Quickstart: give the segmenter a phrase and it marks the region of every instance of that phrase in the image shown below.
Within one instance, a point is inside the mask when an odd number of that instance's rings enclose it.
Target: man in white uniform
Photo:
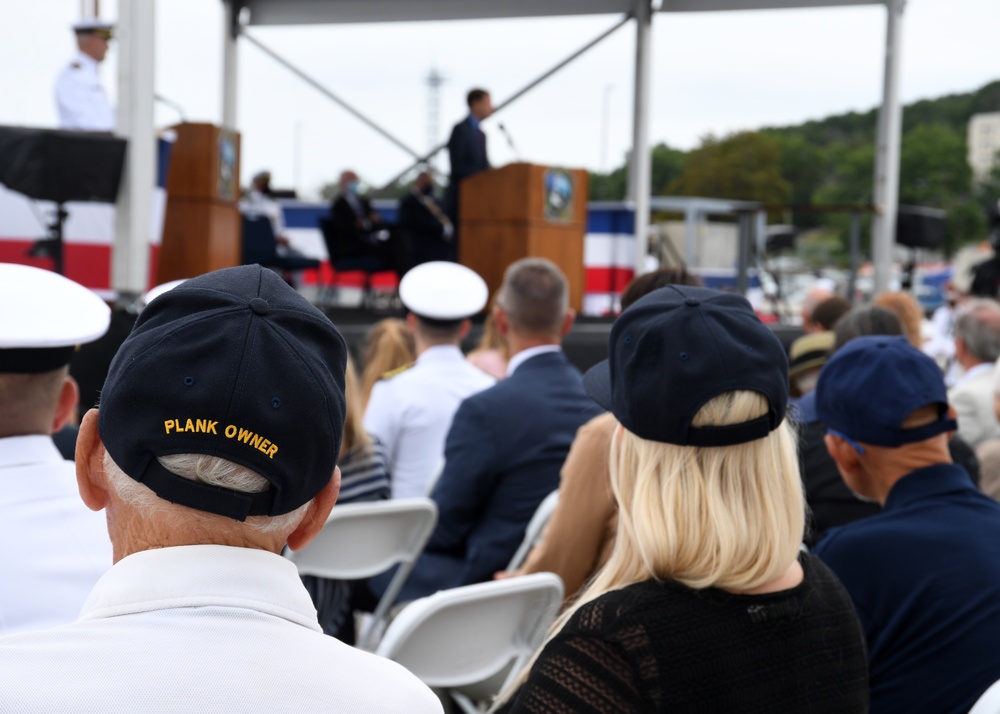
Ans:
[[[78,51],[62,71],[56,81],[55,94],[60,128],[68,130],[110,132],[116,128],[116,118],[100,80],[97,66],[105,59],[114,25],[95,19],[88,19],[76,23],[73,27],[76,37]]]
[[[419,265],[406,273],[399,286],[400,299],[410,312],[407,320],[415,339],[417,359],[413,366],[375,384],[366,410],[364,422],[366,430],[386,445],[394,499],[427,495],[430,480],[440,468],[443,459],[445,438],[459,404],[467,397],[493,385],[495,380],[466,361],[459,346],[471,326],[469,318],[484,309],[488,298],[488,288],[480,276],[468,268],[452,262],[435,261]]]
[[[0,264],[0,353],[0,635],[48,628],[74,621],[94,584],[112,564],[112,551],[105,520],[85,506],[78,493],[73,462],[63,460],[50,435],[64,426],[77,407],[78,390],[66,367],[77,345],[98,339],[109,329],[110,309],[89,290],[57,274],[23,265]]]
[[[427,687],[396,663],[353,649],[322,633],[313,606],[293,563],[279,555],[284,547],[303,548],[323,527],[339,492],[338,455],[345,419],[344,377],[347,347],[333,324],[272,272],[256,265],[225,269],[194,278],[151,301],[111,364],[99,409],[89,410],[81,425],[77,451],[77,477],[83,502],[95,510],[105,509],[116,563],[96,584],[77,622],[45,632],[23,633],[0,639],[0,712],[386,712],[441,713],[441,704]],[[32,550],[35,544],[19,539],[16,546]]]

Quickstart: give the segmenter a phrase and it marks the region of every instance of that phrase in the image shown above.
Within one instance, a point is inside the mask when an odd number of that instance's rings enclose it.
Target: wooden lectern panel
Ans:
[[[167,203],[157,275],[157,283],[193,277],[217,269],[239,265],[242,259],[241,224],[236,203],[239,197],[239,134],[210,124],[185,123],[172,127],[178,134],[172,151],[167,182]]]
[[[459,261],[482,275],[492,294],[500,287],[505,270],[514,261],[527,256],[547,258],[559,266],[566,276],[570,290],[570,305],[581,311],[585,287],[584,244],[586,225],[588,174],[581,170],[565,170],[520,163],[480,173],[463,181],[460,193]]]

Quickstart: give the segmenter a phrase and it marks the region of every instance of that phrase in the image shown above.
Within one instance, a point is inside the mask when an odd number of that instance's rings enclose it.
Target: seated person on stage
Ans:
[[[289,240],[284,234],[285,229],[282,209],[273,196],[270,185],[271,175],[269,171],[261,171],[252,178],[251,189],[239,200],[238,207],[241,214],[250,218],[263,217],[267,218],[271,223],[277,246],[288,248]]]
[[[419,174],[408,192],[401,200],[399,206],[399,228],[408,239],[413,256],[414,265],[437,260],[452,261],[457,260],[454,238],[454,225],[436,201],[434,195],[435,182],[431,172],[424,171]]]
[[[864,639],[849,597],[826,565],[800,549],[805,514],[793,435],[786,421],[787,365],[784,348],[743,297],[703,288],[670,285],[639,299],[618,318],[609,337],[609,358],[585,374],[586,390],[619,421],[611,440],[611,484],[620,515],[617,539],[610,559],[554,626],[536,658],[501,696],[500,712],[739,712],[744,713],[805,712],[867,713],[868,695]]]
[[[814,550],[835,573],[851,596],[865,632],[870,660],[871,712],[925,712],[964,714],[1000,674],[1000,547],[1000,504],[978,491],[966,471],[951,461],[947,437],[956,427],[941,371],[935,362],[900,336],[871,336],[854,339],[828,359],[818,380],[816,403],[818,415],[827,428],[826,445],[849,489],[882,505],[882,513],[830,530]]]
[[[354,171],[346,170],[339,176],[339,192],[331,204],[330,217],[339,253],[337,258],[367,259],[366,270],[395,270],[401,274],[405,271],[405,257],[401,253],[402,242],[391,232],[378,213],[372,209],[369,199],[359,195],[359,177]]]
[[[289,239],[285,232],[285,227],[282,208],[274,198],[270,183],[271,175],[269,171],[261,171],[253,177],[250,191],[241,198],[238,205],[241,215],[251,219],[263,217],[270,221],[275,240],[275,251],[280,258],[307,258],[304,254],[292,247]],[[286,277],[292,280],[293,284],[297,283],[296,271],[290,271]]]
[[[97,340],[109,329],[110,309],[93,292],[55,273],[22,265],[0,264],[0,304],[4,305],[0,326],[0,635],[59,626],[75,620],[95,583],[112,564],[112,549],[104,519],[87,508],[78,495],[74,462],[62,458],[51,436],[63,427],[77,407],[79,391],[67,368],[77,346]]]
[[[409,311],[407,321],[415,337],[417,358],[412,366],[385,377],[374,386],[364,417],[365,428],[385,444],[392,476],[392,494],[395,499],[426,496],[430,480],[438,471],[443,458],[445,439],[453,417],[462,400],[493,385],[495,381],[465,360],[459,344],[470,328],[470,318],[483,310],[489,291],[482,278],[468,267],[449,262],[436,261],[416,266],[404,276],[399,285],[400,299]]]
[[[445,467],[431,495],[440,513],[437,526],[402,590],[401,602],[453,587],[489,580],[507,565],[523,539],[527,525],[541,501],[559,485],[559,473],[579,426],[602,411],[585,393],[580,372],[565,358],[560,346],[574,319],[564,275],[552,262],[538,258],[525,258],[510,265],[505,274],[495,312],[499,330],[506,335],[512,354],[506,379],[465,399],[457,409],[445,442]],[[386,575],[372,579],[372,591],[380,596],[391,577]]]
[[[578,431],[561,472],[557,505],[539,543],[530,553],[522,567],[518,571],[497,573],[498,578],[544,572],[554,572],[563,580],[565,600],[569,601],[600,567],[606,562],[613,549],[618,518],[617,508],[611,488],[609,469],[611,441],[617,422],[611,413],[605,412],[586,423]],[[643,274],[635,279],[623,291],[620,301],[623,311],[640,298],[652,291],[672,284],[685,285],[699,285],[701,280],[682,269],[667,268]]]
[[[77,478],[83,501],[93,510],[106,510],[115,563],[95,586],[78,621],[46,632],[21,633],[0,639],[0,712],[158,711],[269,712],[442,712],[439,700],[417,678],[395,663],[354,649],[322,633],[313,605],[294,564],[280,555],[284,547],[303,549],[322,529],[338,495],[340,475],[336,465],[345,419],[344,372],[347,346],[332,322],[271,272],[253,264],[216,271],[191,279],[153,301],[142,313],[113,361],[97,408],[85,414],[78,443]]]
[[[344,433],[337,465],[341,473],[341,484],[337,504],[375,501],[388,499],[391,492],[391,482],[385,450],[382,443],[364,430],[360,394],[360,385],[352,360],[348,354],[345,376],[346,415]],[[324,632],[352,645],[355,638],[352,601],[355,582],[330,579],[303,575],[303,581],[317,608],[319,622]]]

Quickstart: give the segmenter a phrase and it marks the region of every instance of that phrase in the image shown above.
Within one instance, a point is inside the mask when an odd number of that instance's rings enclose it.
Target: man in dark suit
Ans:
[[[457,230],[459,223],[459,202],[460,184],[465,178],[490,168],[487,151],[486,136],[480,128],[480,122],[492,114],[493,110],[490,94],[485,90],[477,88],[470,91],[467,96],[469,115],[453,128],[448,144],[451,173],[445,201],[446,211]]]
[[[569,331],[575,315],[568,305],[566,278],[556,266],[545,259],[525,258],[511,265],[506,272],[494,313],[498,328],[507,338],[512,355],[505,380],[464,400],[454,417],[445,444],[446,465],[431,495],[440,511],[437,526],[400,595],[401,601],[422,597],[442,589],[489,580],[496,571],[504,570],[524,537],[526,526],[543,498],[558,487],[560,470],[579,427],[602,411],[585,393],[580,372],[569,362],[560,349],[561,338]]]
[[[434,180],[432,175],[426,171],[419,174],[407,195],[401,199],[399,206],[399,228],[411,248],[414,265],[432,261],[453,261],[457,259],[454,243],[454,228],[451,221],[434,199]]]
[[[371,264],[367,270],[393,269],[402,274],[405,270],[407,261],[400,241],[392,233],[377,212],[373,210],[369,200],[359,194],[359,177],[354,171],[348,170],[341,173],[339,180],[339,192],[332,202],[330,216],[335,237],[338,254],[330,259],[357,258],[370,258]]]

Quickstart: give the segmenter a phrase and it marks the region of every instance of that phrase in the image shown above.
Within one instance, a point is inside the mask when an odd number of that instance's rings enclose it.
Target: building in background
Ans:
[[[976,180],[984,179],[998,159],[998,152],[1000,152],[1000,112],[974,114],[970,119],[968,126],[968,161]]]

